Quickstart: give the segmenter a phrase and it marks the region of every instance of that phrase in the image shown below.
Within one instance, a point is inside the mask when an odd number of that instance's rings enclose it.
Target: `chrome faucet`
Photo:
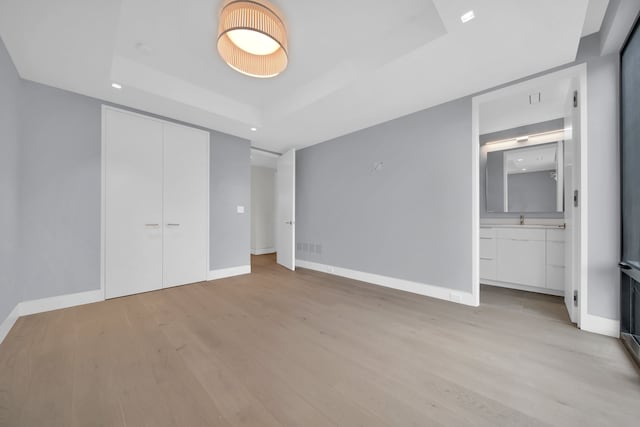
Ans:
[[[524,225],[524,215],[520,215],[520,225]]]

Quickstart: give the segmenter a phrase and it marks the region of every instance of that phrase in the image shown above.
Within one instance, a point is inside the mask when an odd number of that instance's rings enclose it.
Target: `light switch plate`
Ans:
[[[243,206],[237,206],[237,213],[241,214],[245,213],[245,207]]]

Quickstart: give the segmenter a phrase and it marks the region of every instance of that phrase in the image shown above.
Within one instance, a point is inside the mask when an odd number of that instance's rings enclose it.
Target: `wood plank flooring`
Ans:
[[[252,275],[181,287],[20,318],[0,348],[0,426],[526,426],[640,426],[640,377],[618,340],[579,331],[569,323],[560,298],[483,286],[481,306],[476,309],[306,270],[290,272],[274,264],[273,256],[255,257]]]

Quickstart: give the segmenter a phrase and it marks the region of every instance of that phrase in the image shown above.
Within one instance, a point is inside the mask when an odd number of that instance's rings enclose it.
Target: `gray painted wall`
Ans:
[[[21,104],[21,153],[19,177],[19,238],[18,277],[23,289],[23,301],[98,289],[100,284],[101,125],[101,101],[36,83],[24,81]],[[249,141],[209,130],[211,135],[211,268],[231,267],[249,264],[250,237],[249,212],[250,188]],[[245,205],[248,211],[242,215],[236,214],[236,205]]]
[[[246,140],[218,132],[212,131],[211,164],[211,181],[210,185],[211,197],[210,201],[211,213],[210,233],[211,237],[210,260],[210,270],[241,266],[250,264],[250,253],[251,223],[250,210],[251,188],[250,143]],[[245,206],[245,214],[238,214],[236,210],[237,206]]]
[[[305,260],[470,292],[472,288],[471,265],[472,190],[471,185],[471,98],[464,98],[298,151],[297,156],[296,192],[297,258]],[[383,167],[377,172],[373,165],[383,161]]]
[[[22,298],[22,289],[17,285],[15,264],[16,258],[17,232],[16,234],[18,213],[17,209],[18,179],[19,137],[18,101],[20,96],[21,82],[13,63],[1,39],[0,40],[0,231],[0,323],[6,318]]]
[[[19,253],[19,280],[24,288],[24,299],[28,300],[98,289],[100,284],[101,128],[101,108],[97,100],[39,84],[25,81],[23,87],[21,106],[21,156],[19,176],[20,186],[19,196],[20,222]]]
[[[588,208],[588,312],[598,316],[614,319],[619,319],[619,303],[620,274],[617,265],[620,259],[620,175],[619,152],[619,62],[617,53],[604,57],[595,57],[587,61],[588,79]]]

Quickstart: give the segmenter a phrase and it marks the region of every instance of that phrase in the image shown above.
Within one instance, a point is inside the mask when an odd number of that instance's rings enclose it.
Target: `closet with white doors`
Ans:
[[[207,280],[208,270],[209,224],[209,133],[200,130],[105,106],[103,112],[103,278],[106,299]]]

